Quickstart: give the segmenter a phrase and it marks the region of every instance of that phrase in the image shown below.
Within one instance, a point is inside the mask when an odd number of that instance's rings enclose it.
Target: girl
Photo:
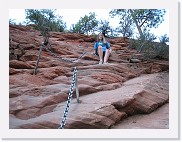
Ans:
[[[99,56],[100,59],[99,64],[105,63],[104,64],[108,63],[108,60],[111,53],[111,49],[110,45],[106,40],[102,33],[100,33],[99,35],[98,33],[97,41],[94,45],[95,54]]]

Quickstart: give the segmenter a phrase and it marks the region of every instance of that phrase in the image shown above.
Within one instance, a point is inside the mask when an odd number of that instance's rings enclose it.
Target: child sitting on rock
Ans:
[[[95,54],[99,56],[100,62],[99,60],[99,64],[104,64],[108,63],[108,60],[112,50],[111,49],[110,45],[106,40],[103,34],[101,33],[99,33],[97,39],[97,41],[94,45]]]

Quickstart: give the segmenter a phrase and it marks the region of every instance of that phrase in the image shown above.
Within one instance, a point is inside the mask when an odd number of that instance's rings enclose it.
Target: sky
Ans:
[[[117,25],[116,23],[118,23],[118,18],[112,18],[112,21],[110,16],[109,18],[109,11],[112,9],[57,9],[56,12],[59,16],[62,16],[63,21],[66,22],[67,28],[69,29],[72,24],[76,24],[79,21],[80,17],[84,17],[85,15],[89,15],[89,12],[95,12],[96,14],[96,18],[99,19],[109,20],[111,27],[113,24],[113,27]],[[9,19],[15,19],[14,22],[21,23],[25,20],[25,16],[24,9],[9,9]]]
[[[56,12],[57,15],[62,16],[62,20],[65,22],[66,22],[67,29],[70,29],[70,26],[77,23],[81,17],[85,17],[84,16],[89,14],[89,12],[95,12],[97,20],[103,19],[101,20],[107,20],[110,22],[110,26],[114,28],[116,28],[119,24],[119,18],[117,17],[113,18],[109,17],[109,11],[111,11],[111,9],[57,9]],[[158,37],[160,37],[164,35],[165,33],[169,38],[169,13],[168,9],[165,10],[167,11],[164,16],[164,21],[159,25],[157,29],[153,28],[151,30],[152,33]],[[24,20],[25,22],[25,9],[9,9],[9,19],[12,19],[14,22],[19,23],[23,23]]]

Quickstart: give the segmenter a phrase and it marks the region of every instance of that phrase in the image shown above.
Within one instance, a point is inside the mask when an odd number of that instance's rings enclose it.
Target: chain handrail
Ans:
[[[77,58],[73,60],[70,60],[62,58],[58,56],[54,53],[51,51],[52,47],[49,41],[50,34],[48,33],[48,29],[46,29],[48,28],[44,29],[44,35],[43,33],[44,38],[44,42],[42,43],[40,48],[39,53],[36,64],[34,71],[33,75],[34,74],[38,73],[37,72],[38,65],[40,58],[41,53],[43,48],[45,47],[46,51],[48,52],[55,57],[61,60],[61,61],[68,62],[72,63],[79,59],[80,59],[86,54],[86,50],[84,48],[84,52]]]
[[[85,49],[82,54],[77,58],[72,60],[65,59],[58,56],[50,50],[48,49],[50,48],[46,48],[47,53],[48,52],[55,57],[63,61],[67,62],[71,62],[72,63],[79,59],[81,59],[86,53]]]
[[[74,71],[72,81],[70,86],[70,90],[66,104],[66,106],[65,111],[64,111],[62,120],[60,124],[60,127],[57,129],[64,129],[65,123],[68,113],[69,109],[69,105],[70,105],[73,94],[73,91],[74,87],[77,77],[77,71],[76,67],[74,67]]]

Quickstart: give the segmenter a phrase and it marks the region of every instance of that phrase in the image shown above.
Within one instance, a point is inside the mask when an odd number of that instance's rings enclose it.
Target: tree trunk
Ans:
[[[129,10],[133,19],[134,23],[135,23],[139,33],[140,34],[141,42],[144,42],[145,40],[145,38],[142,31],[140,26],[139,26],[137,21],[134,15],[134,13],[131,9]],[[139,52],[138,50],[139,54],[142,50],[143,46],[141,46]]]
[[[135,23],[139,33],[142,40],[144,39],[144,36],[142,31],[139,25],[138,24],[138,23],[134,15],[134,13],[132,9],[129,9],[130,12],[134,22]]]

